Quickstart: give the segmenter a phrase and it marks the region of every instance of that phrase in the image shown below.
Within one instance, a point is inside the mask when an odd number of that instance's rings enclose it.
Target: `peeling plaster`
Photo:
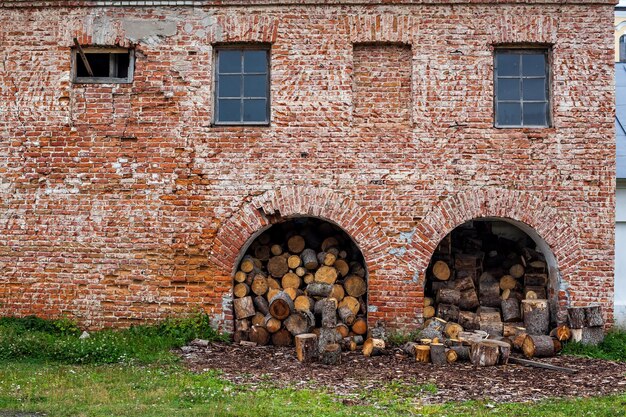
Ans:
[[[177,22],[170,20],[165,20],[157,21],[134,19],[123,19],[122,25],[126,38],[134,42],[143,42],[147,44],[156,44],[160,42],[161,38],[177,35]]]

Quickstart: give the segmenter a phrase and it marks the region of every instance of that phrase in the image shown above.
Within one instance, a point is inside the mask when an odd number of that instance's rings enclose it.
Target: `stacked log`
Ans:
[[[513,327],[526,327],[526,333],[536,335],[548,335],[550,321],[550,313],[547,299],[548,291],[548,272],[545,257],[534,249],[534,243],[529,239],[514,242],[492,233],[490,222],[469,222],[456,229],[445,238],[437,248],[427,271],[427,281],[425,290],[424,319],[435,317],[458,325],[465,331],[483,330],[493,337],[501,337]],[[592,333],[587,329],[586,334]]]
[[[315,334],[319,352],[316,356],[309,352],[310,335],[299,342],[298,348],[304,361],[319,360],[325,363],[331,363],[340,357],[342,339],[349,338],[352,343],[363,342],[363,337],[355,338],[367,334],[366,308],[367,292],[366,273],[362,256],[359,250],[341,230],[329,224],[312,219],[299,221],[300,229],[296,230],[290,222],[274,226],[254,241],[242,259],[234,276],[233,291],[233,304],[236,321],[234,338],[237,342],[254,340],[258,345],[269,344],[284,346],[293,345],[294,337],[307,334]]]
[[[603,341],[604,337],[604,321],[600,305],[590,305],[578,307],[568,307],[568,320],[571,331],[571,336],[572,340],[588,345],[597,345]]]

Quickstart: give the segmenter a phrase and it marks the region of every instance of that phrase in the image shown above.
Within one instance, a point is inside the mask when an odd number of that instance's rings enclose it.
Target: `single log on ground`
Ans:
[[[316,252],[312,249],[308,248],[304,250],[303,250],[301,255],[302,263],[305,268],[309,270],[314,270],[319,266]]]
[[[475,344],[471,346],[470,357],[472,364],[479,366],[494,366],[498,364],[500,353],[500,349],[498,345],[486,340]]]
[[[338,308],[346,307],[350,309],[355,315],[359,313],[360,309],[360,304],[358,299],[354,297],[350,296],[345,296],[338,305]]]
[[[447,360],[445,352],[446,350],[445,346],[441,343],[430,343],[430,352],[431,362],[436,365],[442,365],[447,363]]]
[[[305,241],[303,237],[298,235],[294,235],[288,239],[287,244],[289,251],[294,254],[298,254],[304,250],[305,246]]]
[[[570,329],[567,325],[563,324],[562,324],[553,329],[550,333],[550,336],[555,338],[560,341],[567,341],[571,339],[572,335],[572,333]]]
[[[437,307],[437,317],[438,317],[446,321],[458,322],[460,309],[459,307],[454,305],[441,303]]]
[[[502,321],[507,322],[518,322],[521,320],[520,307],[519,301],[515,298],[509,298],[505,300],[502,300],[501,304],[502,314]]]
[[[433,274],[437,279],[442,281],[446,281],[450,278],[451,272],[450,268],[447,263],[446,263],[442,261],[437,261],[433,266],[432,270]]]
[[[464,329],[470,331],[479,329],[480,327],[478,316],[474,313],[469,311],[459,311],[459,318],[458,322]]]
[[[291,333],[285,328],[282,328],[276,332],[272,334],[271,338],[272,340],[272,344],[276,346],[291,346],[293,341]]]
[[[456,352],[458,361],[469,361],[470,359],[470,347],[468,346],[459,345],[457,346],[452,346],[450,349]]]
[[[531,335],[544,335],[549,333],[549,312],[548,301],[544,299],[538,299],[536,300],[522,300],[522,308],[524,320],[524,327],[526,328],[526,332]]]
[[[318,339],[316,334],[310,333],[303,333],[305,334],[300,334],[295,337],[295,342],[296,354],[297,358],[300,362],[307,363],[313,362],[317,360],[319,355],[318,343]]]
[[[333,298],[337,300],[337,301],[341,301],[344,298],[345,294],[344,287],[340,284],[334,284],[330,294],[329,293],[329,298]]]
[[[297,274],[290,272],[288,272],[283,276],[281,281],[282,283],[282,287],[285,288],[293,288],[297,289],[300,287],[301,283],[301,279]]]
[[[528,334],[524,340],[522,347],[523,352],[525,356],[529,358],[538,357],[548,357],[555,356],[556,353],[555,348],[554,339],[549,336],[543,335],[536,335]]]
[[[363,295],[367,291],[367,287],[364,279],[356,275],[349,275],[343,282],[344,287],[347,294],[353,297],[359,297]]]
[[[415,348],[415,357],[416,361],[425,363],[429,363],[430,361],[430,346],[426,345],[417,345]]]
[[[344,306],[338,309],[338,313],[341,321],[347,325],[350,326],[353,324],[356,319],[356,316],[348,307]]]
[[[287,262],[287,258],[281,255],[282,256],[275,256],[270,258],[267,264],[266,269],[273,277],[278,278],[282,278],[289,270],[288,264]]]
[[[568,317],[569,327],[572,329],[582,329],[585,325],[585,311],[584,307],[570,307],[567,309],[568,313]]]
[[[275,318],[270,314],[265,315],[265,326],[267,330],[271,333],[274,333],[280,330],[282,326],[282,322],[279,320]]]
[[[435,338],[443,339],[443,333],[447,322],[445,320],[435,317],[425,322],[424,327],[419,333],[419,337],[422,338],[434,339]]]
[[[339,260],[336,260],[333,266],[334,266],[340,276],[343,277],[347,276],[349,272],[349,265],[346,261],[342,259],[337,259]]]
[[[339,344],[335,343],[331,343],[326,345],[320,354],[320,362],[326,365],[337,365],[341,363],[341,348]]]
[[[306,290],[306,294],[313,297],[327,297],[331,292],[334,286],[326,283],[314,282],[307,285]]]
[[[351,325],[352,332],[353,332],[357,335],[363,335],[367,333],[367,323],[365,319],[361,317],[358,317],[354,322],[352,326]]]
[[[450,304],[454,305],[458,305],[461,297],[461,293],[459,290],[451,288],[442,288],[437,292],[436,301],[438,303]]]
[[[248,296],[233,300],[233,304],[235,313],[235,317],[238,319],[243,319],[254,316],[256,312],[254,308],[253,301],[252,297]]]
[[[272,316],[279,320],[283,320],[287,318],[294,310],[294,304],[292,299],[286,292],[282,291],[277,294],[270,300],[269,305],[269,311]]]
[[[270,334],[266,328],[262,326],[256,325],[250,329],[249,336],[249,341],[253,342],[260,346],[264,346],[268,344],[270,340]]]
[[[501,277],[499,283],[500,289],[505,290],[510,290],[514,289],[517,285],[517,280],[513,277],[510,275],[503,275],[505,276]]]
[[[458,336],[460,332],[464,330],[462,326],[456,323],[452,322],[447,322],[444,328],[444,331],[445,335],[452,339],[456,339]]]
[[[384,340],[380,339],[369,338],[364,342],[362,350],[365,357],[367,357],[380,355],[384,353],[385,345]]]
[[[315,319],[310,311],[297,311],[292,314],[284,321],[284,325],[287,330],[294,336],[305,333],[309,333],[310,329],[315,325]]]
[[[337,271],[334,267],[328,266],[322,266],[316,270],[315,274],[315,282],[319,283],[332,284],[336,283],[337,277]]]
[[[585,327],[595,327],[604,325],[604,320],[602,314],[601,305],[594,305],[592,306],[588,306],[584,308],[585,316]]]
[[[447,363],[451,363],[449,364],[455,363],[458,359],[458,355],[456,351],[452,349],[448,348],[446,348],[445,353]]]

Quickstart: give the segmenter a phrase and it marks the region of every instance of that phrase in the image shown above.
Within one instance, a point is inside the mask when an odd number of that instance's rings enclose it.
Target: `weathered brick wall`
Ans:
[[[226,328],[230,325],[231,274],[240,249],[273,215],[316,215],[340,224],[362,248],[370,274],[369,322],[383,320],[395,328],[414,328],[421,317],[424,271],[437,242],[457,225],[476,217],[495,216],[518,220],[532,227],[552,248],[562,277],[560,303],[603,302],[608,319],[612,316],[613,272],[614,165],[612,4],[570,4],[451,4],[343,5],[281,5],[269,0],[267,5],[219,7],[11,7],[25,2],[4,2],[0,18],[0,315],[68,315],[91,327],[126,325],[204,309]],[[545,129],[494,129],[493,124],[493,45],[531,43],[552,44],[553,127]],[[271,127],[212,127],[213,44],[219,42],[271,42]],[[137,60],[133,85],[72,85],[70,81],[70,49],[74,35],[84,44],[135,46]]]

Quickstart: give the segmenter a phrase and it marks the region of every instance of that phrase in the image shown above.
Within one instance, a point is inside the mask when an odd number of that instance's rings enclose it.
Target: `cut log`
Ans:
[[[340,333],[334,328],[322,328],[324,327],[315,329],[319,332],[318,341],[318,348],[320,352],[323,350],[326,345],[340,342],[342,338]]]
[[[419,344],[414,342],[408,342],[403,345],[402,344],[402,349],[409,357],[414,358],[415,358],[415,350],[418,345],[419,347]]]
[[[270,250],[272,254],[272,255],[277,256],[282,254],[283,252],[281,245],[275,244],[271,246]]]
[[[311,270],[315,270],[319,266],[316,252],[312,249],[308,248],[303,250],[301,255],[302,263],[302,264],[306,269]]]
[[[301,290],[293,288],[285,288],[283,291],[288,294],[291,299],[295,301],[295,300],[299,295],[303,295],[304,294]]]
[[[259,245],[261,246],[257,246],[254,250],[254,253],[255,257],[261,261],[268,261],[270,257],[270,247],[269,247],[265,245]]]
[[[506,337],[515,337],[520,334],[525,333],[526,333],[526,329],[523,327],[523,323],[522,322],[518,322],[516,323],[504,323],[503,328],[503,336]]]
[[[458,355],[456,351],[452,349],[448,348],[446,348],[445,353],[447,363],[451,364],[457,362],[458,359]]]
[[[302,261],[299,255],[290,255],[287,261],[289,269],[295,269],[299,267],[301,265]]]
[[[251,321],[248,319],[240,319],[235,321],[235,330],[238,330],[247,331],[250,329],[251,325]]]
[[[446,350],[445,346],[441,343],[430,343],[430,352],[431,362],[436,365],[443,365],[447,363],[447,360],[445,352]]]
[[[302,277],[307,273],[305,268],[301,266],[299,267],[297,267],[294,272],[297,276]]]
[[[272,316],[279,320],[283,320],[290,316],[294,309],[294,304],[292,299],[286,292],[282,291],[277,294],[273,297],[269,303],[269,311]]]
[[[432,270],[433,274],[437,279],[442,281],[446,281],[450,278],[451,272],[450,268],[447,263],[446,263],[442,261],[437,261],[433,266]]]
[[[524,286],[528,287],[537,286],[544,287],[548,285],[548,276],[545,274],[529,274],[531,273],[524,275]]]
[[[318,339],[316,334],[310,333],[303,333],[305,334],[300,334],[295,337],[295,341],[296,355],[298,360],[303,363],[309,363],[314,362],[319,358]]]
[[[254,298],[253,303],[256,310],[266,316],[269,312],[269,304],[267,300],[262,296],[258,296]]]
[[[474,313],[469,311],[459,311],[459,318],[458,322],[464,329],[470,331],[479,329],[480,327],[478,316]]]
[[[564,325],[560,325],[555,328],[550,332],[550,336],[555,338],[560,341],[566,341],[570,340],[572,336],[572,332],[568,326],[563,324]]]
[[[365,268],[358,262],[354,261],[349,263],[350,267],[350,273],[361,277],[364,278],[366,273]]]
[[[247,274],[241,270],[236,272],[234,278],[235,282],[240,283],[246,282]]]
[[[282,256],[277,256],[271,257],[267,264],[266,269],[273,277],[278,278],[282,278],[289,270],[288,264],[287,262],[287,258],[281,255]]]
[[[354,322],[352,326],[351,327],[352,332],[356,334],[357,335],[363,335],[367,333],[367,323],[365,319],[361,317],[358,317]]]
[[[469,346],[459,345],[455,345],[457,346],[452,346],[450,349],[457,353],[457,361],[469,361],[470,359],[470,348]]]
[[[338,313],[341,321],[347,325],[349,326],[353,325],[355,320],[356,320],[356,316],[348,307],[344,306],[338,309]]]
[[[439,303],[450,304],[458,306],[461,297],[461,293],[459,290],[451,288],[441,288],[437,293],[436,302]]]
[[[454,288],[462,292],[464,291],[471,290],[475,290],[475,287],[473,279],[469,276],[465,276],[460,278],[458,276],[457,278],[453,283]]]
[[[424,297],[424,307],[432,306],[434,303],[434,302],[433,298],[429,297]]]
[[[338,240],[334,237],[329,237],[325,239],[324,239],[321,245],[321,247],[322,251],[326,251],[331,248],[339,246],[339,244]]]
[[[265,317],[265,326],[267,330],[271,333],[274,333],[280,330],[282,326],[282,322],[269,314],[268,313]]]
[[[582,329],[585,325],[585,312],[584,307],[570,307],[567,309],[568,313],[568,317],[569,327],[572,329]]]
[[[514,264],[516,265],[511,266],[509,270],[509,274],[515,279],[518,279],[524,276],[525,270],[523,265],[519,264]]]
[[[443,334],[445,327],[447,323],[446,321],[437,317],[435,317],[425,322],[424,327],[419,333],[419,337],[422,338],[435,339],[433,338],[443,339]]]
[[[506,299],[510,298],[511,291],[510,289],[506,289],[502,291],[501,295],[501,299],[504,300],[508,300]]]
[[[602,314],[602,310],[600,305],[594,305],[592,306],[588,306],[584,308],[585,316],[585,327],[595,327],[604,325],[604,320]]]
[[[288,272],[283,276],[281,281],[283,289],[284,288],[292,288],[297,289],[300,287],[301,283],[301,279],[297,274],[290,272]]]
[[[339,259],[335,261],[334,265],[333,265],[338,272],[338,273],[341,277],[345,277],[348,275],[349,271],[349,265],[346,261],[342,259]]]
[[[460,332],[464,330],[462,326],[456,323],[452,322],[447,322],[444,328],[444,331],[445,335],[452,339],[456,339],[458,336]]]
[[[335,328],[338,333],[340,334],[342,338],[345,338],[349,336],[350,330],[348,326],[346,324],[342,323],[338,323]]]
[[[458,322],[460,310],[458,306],[447,304],[440,303],[437,307],[437,317],[438,317],[446,321]]]
[[[233,334],[233,339],[234,343],[240,343],[244,341],[248,341],[249,335],[249,330],[236,330]]]
[[[487,273],[483,273],[479,279],[479,296],[480,302],[482,306],[495,307],[500,307],[501,300],[500,295],[500,288],[499,281],[494,278],[491,274]]]
[[[235,313],[235,317],[238,319],[243,319],[254,316],[256,312],[254,308],[253,301],[252,297],[248,296],[233,300],[233,304]]]
[[[512,340],[514,349],[521,351],[523,347],[523,343],[527,335],[527,333],[523,332],[515,336]]]
[[[487,340],[475,344],[471,346],[470,357],[471,362],[476,366],[494,366],[498,364],[500,357],[500,348],[498,345],[491,342]]]
[[[280,290],[282,289],[281,285],[276,278],[268,277],[266,278],[269,289],[275,289]]]
[[[513,276],[509,275],[504,275],[504,276],[500,278],[499,285],[500,289],[505,290],[510,290],[514,289],[517,285],[517,281]]]
[[[358,299],[351,296],[345,296],[338,305],[338,308],[346,307],[350,309],[354,315],[359,314],[360,310],[360,304]]]
[[[477,293],[475,289],[472,288],[462,291],[460,296],[459,307],[464,310],[471,310],[477,308],[480,304]]]
[[[417,345],[415,348],[415,357],[416,361],[425,363],[429,363],[430,361],[430,346],[426,345]]]
[[[526,328],[526,332],[530,335],[544,335],[549,333],[549,312],[548,301],[544,299],[538,299],[536,300],[522,300],[522,308],[524,320],[524,327]]]
[[[257,313],[252,317],[251,321],[253,326],[255,325],[264,326],[265,324],[265,317],[262,313],[257,311]]]
[[[276,332],[272,334],[271,338],[273,346],[291,346],[293,341],[291,333],[285,328],[282,328]]]
[[[529,358],[538,357],[551,357],[556,355],[554,340],[550,336],[542,335],[538,335],[528,334],[524,340],[522,347],[523,352],[525,356]]]
[[[311,273],[307,273],[301,278],[303,278],[303,282],[308,285],[314,282],[314,275]]]
[[[520,307],[519,301],[515,298],[509,298],[505,300],[502,300],[501,304],[502,316],[502,321],[507,322],[518,322],[521,320]]]
[[[334,254],[330,252],[326,252],[321,263],[326,266],[333,266],[336,260],[337,260],[337,256]]]
[[[236,285],[235,284],[233,291],[233,295],[234,293],[235,297],[240,298],[244,297],[248,295],[250,291],[250,289],[248,285],[244,283],[240,283]]]
[[[356,275],[349,275],[344,281],[343,285],[347,294],[353,297],[359,297],[363,295],[367,291],[367,287],[364,279]]]
[[[585,345],[591,345],[595,346],[602,342],[604,338],[604,326],[598,326],[596,327],[585,327],[581,329],[571,329],[572,335],[572,340],[581,343]]]
[[[253,342],[260,346],[264,346],[268,344],[270,340],[270,334],[266,328],[258,325],[253,325],[249,332],[249,341]]]
[[[252,272],[255,268],[256,266],[260,264],[260,261],[259,261],[251,256],[247,255],[242,259],[240,266],[241,271],[242,271],[247,274],[247,273]]]
[[[425,306],[423,310],[423,317],[424,319],[428,319],[434,317],[435,315],[435,308],[432,306]]]
[[[354,337],[345,337],[341,340],[340,344],[342,348],[342,350],[351,351],[355,351],[358,347],[358,345]],[[360,337],[362,336],[357,336]]]
[[[320,354],[320,362],[326,365],[337,365],[341,363],[341,348],[339,344],[335,343],[331,343],[326,345]]]
[[[294,235],[288,239],[287,244],[289,251],[294,254],[298,254],[302,252],[304,250],[305,246],[305,240],[302,236],[296,235]]]
[[[330,294],[329,293],[329,298],[333,298],[337,300],[337,301],[341,301],[344,298],[345,294],[344,287],[340,284],[334,284]]]
[[[326,298],[316,302],[316,313],[318,310],[322,318],[322,327],[328,328],[332,328],[336,327],[337,323],[337,303],[336,299],[330,298]]]
[[[333,285],[324,283],[314,282],[307,285],[306,290],[306,294],[313,297],[327,297],[331,292],[333,288]]]
[[[294,301],[294,309],[297,311],[313,311],[314,305],[315,305],[315,301],[310,297],[305,295],[299,295]]]
[[[315,323],[315,319],[310,311],[297,311],[292,314],[284,321],[284,325],[287,330],[294,336],[299,335],[304,333],[308,333]]]
[[[385,345],[384,340],[380,339],[369,338],[364,342],[362,350],[365,357],[367,357],[380,355],[384,353]]]
[[[319,283],[330,284],[334,284],[336,281],[338,276],[337,271],[334,267],[326,266],[322,266],[318,269],[317,269],[314,275],[315,277],[315,282]]]
[[[269,290],[269,285],[266,278],[263,274],[257,273],[254,277],[252,282],[251,289],[254,294],[258,296],[264,295]]]
[[[524,289],[525,298],[527,299],[547,299],[547,294],[546,289],[545,287],[533,286],[525,286]],[[536,294],[534,298],[533,297],[531,293],[532,293]]]

